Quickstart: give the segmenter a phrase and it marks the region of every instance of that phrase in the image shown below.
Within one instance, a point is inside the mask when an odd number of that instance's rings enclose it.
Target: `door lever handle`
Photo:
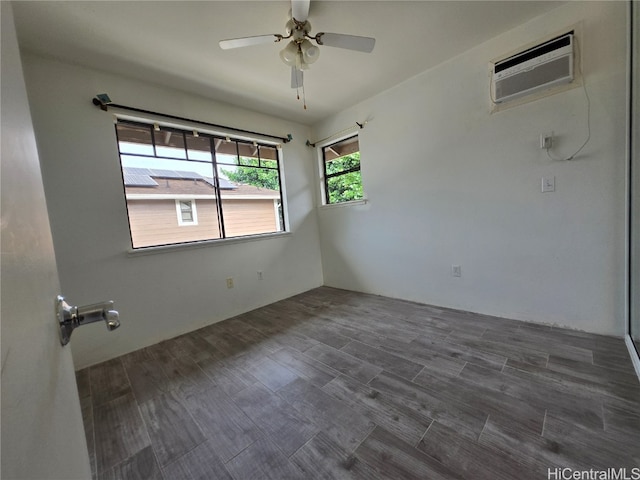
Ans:
[[[113,309],[114,301],[109,301],[83,306],[72,306],[67,303],[62,296],[58,296],[56,303],[56,311],[60,329],[60,339],[63,346],[69,343],[73,330],[78,327],[83,325],[100,321],[105,321],[108,331],[112,331],[120,327],[119,312]]]

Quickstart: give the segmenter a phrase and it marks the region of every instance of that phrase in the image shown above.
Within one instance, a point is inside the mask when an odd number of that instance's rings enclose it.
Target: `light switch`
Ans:
[[[549,177],[542,177],[541,182],[541,190],[543,193],[548,192],[554,192],[555,190],[555,176],[551,176]]]

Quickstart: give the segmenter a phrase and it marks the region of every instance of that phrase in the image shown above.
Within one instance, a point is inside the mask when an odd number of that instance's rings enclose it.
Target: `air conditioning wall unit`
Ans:
[[[572,82],[574,78],[574,32],[572,31],[563,35],[496,62],[492,68],[492,100],[497,104],[502,103],[555,86]]]

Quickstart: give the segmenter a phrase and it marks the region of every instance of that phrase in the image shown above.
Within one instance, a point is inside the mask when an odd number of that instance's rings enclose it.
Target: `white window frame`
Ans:
[[[178,223],[179,226],[193,226],[198,225],[198,221],[197,212],[196,202],[194,198],[189,198],[187,199],[175,199],[176,211]],[[192,221],[185,221],[182,216],[182,210],[180,204],[183,202],[189,202],[191,206]]]

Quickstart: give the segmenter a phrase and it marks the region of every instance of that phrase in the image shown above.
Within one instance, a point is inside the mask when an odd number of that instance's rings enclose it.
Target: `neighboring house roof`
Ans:
[[[125,187],[133,186],[148,187],[152,187],[159,186],[155,178],[166,179],[179,179],[202,180],[212,186],[213,184],[213,178],[204,176],[198,173],[190,171],[184,171],[161,169],[154,169],[135,167],[123,167],[123,171]],[[219,178],[220,189],[233,189],[237,187],[228,180],[223,178]]]
[[[189,197],[198,198],[214,198],[214,178],[203,176],[195,172],[141,168],[123,167],[125,189],[127,198],[133,199],[152,198],[185,198]],[[219,178],[222,198],[267,199],[280,199],[279,191],[249,185],[233,183],[226,179]]]

